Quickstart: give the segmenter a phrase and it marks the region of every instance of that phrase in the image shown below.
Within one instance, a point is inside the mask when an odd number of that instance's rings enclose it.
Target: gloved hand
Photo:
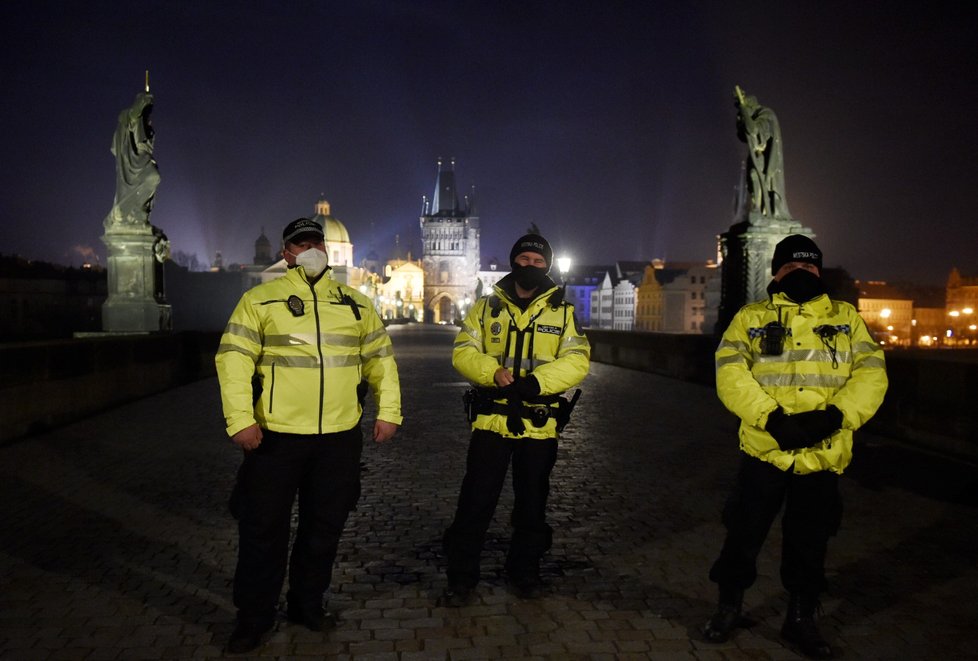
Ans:
[[[780,407],[773,412],[769,414],[765,429],[776,441],[781,450],[790,450],[808,447],[814,443],[809,440],[809,435],[806,431],[797,421],[795,416],[786,415]]]
[[[506,425],[509,432],[514,435],[519,436],[523,435],[525,431],[525,426],[522,419],[523,404],[521,399],[513,393],[508,397],[507,410]]]
[[[804,430],[810,441],[809,445],[815,445],[842,427],[843,413],[836,407],[830,405],[827,409],[804,412],[791,416]]]
[[[513,384],[516,392],[520,399],[524,401],[528,400],[540,394],[541,390],[540,385],[536,377],[531,374],[518,380]]]

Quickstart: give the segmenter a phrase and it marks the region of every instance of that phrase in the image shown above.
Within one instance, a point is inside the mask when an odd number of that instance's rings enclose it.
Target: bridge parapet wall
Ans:
[[[108,408],[215,374],[214,358],[220,333],[182,332],[173,334],[126,335],[35,342],[0,344],[0,443],[28,434],[44,431]]]
[[[65,424],[102,410],[215,374],[213,359],[220,333],[183,332],[166,335],[136,335],[0,345],[0,443]],[[890,386],[885,402],[869,427],[869,431],[978,461],[978,407],[973,403],[978,389],[978,350],[891,351],[886,354]],[[707,336],[588,329],[594,361],[714,386],[713,355],[717,339]]]

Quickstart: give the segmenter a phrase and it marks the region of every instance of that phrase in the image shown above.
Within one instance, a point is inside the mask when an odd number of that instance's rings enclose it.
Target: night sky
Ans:
[[[422,197],[434,191],[437,158],[455,158],[458,188],[476,187],[484,257],[506,258],[513,240],[533,221],[559,253],[588,264],[640,259],[703,260],[715,257],[716,235],[728,229],[745,146],[736,138],[733,88],[736,83],[778,113],[783,137],[788,206],[796,218],[816,232],[827,266],[844,266],[854,277],[942,284],[953,266],[978,275],[978,64],[973,3],[827,2],[428,2],[424,0],[319,2],[60,2],[7,0],[0,4],[0,142],[0,252],[77,266],[93,251],[103,260],[102,223],[115,195],[114,159],[108,150],[119,112],[131,104],[149,68],[156,134],[155,153],[162,177],[151,221],[167,233],[174,249],[210,263],[218,250],[227,262],[250,262],[261,229],[277,245],[282,225],[312,211],[321,193],[350,231],[357,260],[371,250],[386,255],[396,236],[418,256]]]

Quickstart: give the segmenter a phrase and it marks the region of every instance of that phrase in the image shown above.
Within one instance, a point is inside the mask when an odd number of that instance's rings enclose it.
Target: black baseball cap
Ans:
[[[283,243],[298,243],[297,239],[304,235],[313,235],[320,240],[324,240],[324,233],[322,227],[314,221],[308,218],[303,217],[295,220],[288,224],[283,231]]]

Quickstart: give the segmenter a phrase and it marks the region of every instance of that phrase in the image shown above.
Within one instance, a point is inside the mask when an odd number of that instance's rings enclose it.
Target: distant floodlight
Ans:
[[[557,258],[556,263],[557,261],[558,271],[562,274],[566,274],[570,270],[572,261],[570,257],[565,256]]]

